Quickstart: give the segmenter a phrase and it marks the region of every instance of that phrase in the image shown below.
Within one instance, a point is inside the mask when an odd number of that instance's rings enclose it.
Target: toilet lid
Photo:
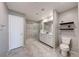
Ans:
[[[69,49],[69,46],[65,44],[60,44],[60,48],[63,49]]]
[[[67,44],[69,45],[71,40],[71,38],[67,37],[62,37],[62,43]]]

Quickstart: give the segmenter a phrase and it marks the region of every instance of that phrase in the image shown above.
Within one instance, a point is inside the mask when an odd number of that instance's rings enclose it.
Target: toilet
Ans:
[[[69,45],[70,45],[71,38],[66,37],[62,37],[62,43],[60,45],[61,55],[65,57],[67,56],[70,49]]]

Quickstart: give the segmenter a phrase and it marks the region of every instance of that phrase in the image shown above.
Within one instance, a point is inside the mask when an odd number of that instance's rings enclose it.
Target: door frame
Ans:
[[[22,17],[24,18],[24,24],[23,29],[24,27],[23,31],[25,31],[25,18],[24,15],[22,15],[18,13],[12,12],[11,14],[11,11],[8,15],[8,33],[9,33],[9,15],[12,15]],[[23,36],[24,34],[23,39],[23,46],[19,46],[22,47],[24,47],[25,43],[25,32],[24,32]],[[10,51],[10,49],[7,50]],[[18,46],[17,48],[19,48]],[[15,47],[14,49],[16,49]],[[11,50],[13,50],[12,48]],[[9,34],[8,34],[8,35],[9,35]]]

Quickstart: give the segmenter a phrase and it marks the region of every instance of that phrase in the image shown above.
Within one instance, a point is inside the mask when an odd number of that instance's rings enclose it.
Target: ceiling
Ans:
[[[26,17],[26,19],[31,20],[37,21],[41,20],[41,18],[45,16],[49,13],[53,11],[54,8],[57,12],[59,12],[60,13],[74,7],[78,5],[77,4],[76,2],[8,2],[6,3],[9,9],[12,10],[22,13],[24,13]]]

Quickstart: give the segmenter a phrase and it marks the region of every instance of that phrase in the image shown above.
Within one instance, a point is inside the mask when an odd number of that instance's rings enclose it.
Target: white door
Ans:
[[[24,45],[24,18],[19,16],[11,15],[9,15],[9,50],[20,47]]]

